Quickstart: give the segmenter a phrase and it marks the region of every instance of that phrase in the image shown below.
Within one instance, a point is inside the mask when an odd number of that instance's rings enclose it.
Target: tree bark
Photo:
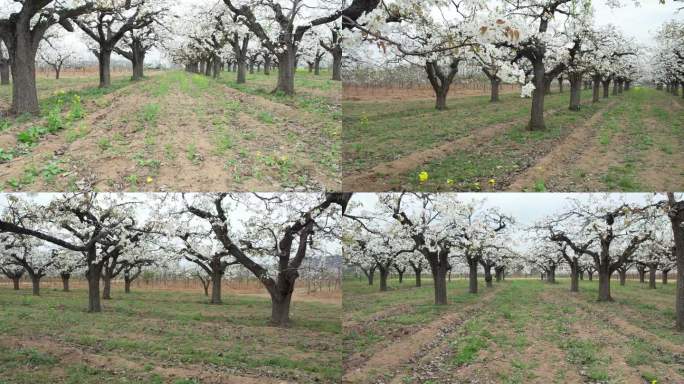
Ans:
[[[211,304],[222,304],[221,293],[221,282],[223,273],[219,272],[213,272],[211,276],[212,286]]]
[[[580,110],[581,100],[580,101],[581,96],[582,74],[579,72],[572,72],[569,74],[570,88],[570,99],[569,110],[576,111]]]
[[[598,270],[599,280],[599,284],[598,301],[613,301],[610,291],[610,273],[607,268],[609,266],[603,266]]]
[[[559,89],[559,93],[563,93],[563,76],[559,76],[557,80],[558,81]],[[580,86],[581,88],[581,83]]]
[[[14,277],[16,278],[12,278],[13,286],[13,290],[19,290],[20,288],[20,278],[18,277]]]
[[[667,285],[668,283],[668,278],[669,270],[663,270],[661,273],[662,283],[663,285]]]
[[[603,88],[603,98],[608,98],[609,96],[609,92],[611,79],[607,80],[603,80],[601,81]]]
[[[132,41],[131,47],[132,53],[131,59],[133,73],[131,80],[136,81],[142,80],[144,77],[144,62],[146,54],[141,42],[137,40]]]
[[[63,290],[64,292],[68,292],[70,291],[69,286],[69,282],[71,274],[67,273],[61,273],[60,276],[62,280],[63,286]]]
[[[625,286],[626,284],[626,270],[618,270],[620,284],[621,286]]]
[[[95,264],[90,264],[87,274],[88,283],[89,307],[88,312],[102,312],[100,297],[100,282],[102,267],[101,263],[97,263]]]
[[[579,275],[578,268],[577,264],[573,263],[572,265],[571,263],[571,286],[570,291],[573,292],[579,292]]]
[[[16,41],[17,46],[12,54],[11,68],[12,78],[12,113],[19,115],[24,113],[35,114],[39,114],[39,105],[36,86],[35,61],[35,57],[36,53],[31,44],[31,38],[28,32],[17,31]]]
[[[102,298],[103,300],[107,300],[111,299],[111,280],[112,278],[106,270],[107,269],[105,266],[105,273],[103,277],[103,289]]]
[[[638,273],[639,277],[639,282],[643,284],[644,282],[645,284],[645,268],[637,268]]]
[[[490,78],[490,83],[491,89],[490,102],[496,102],[500,101],[499,94],[501,80],[497,77],[494,77]]]
[[[246,63],[244,58],[240,59],[238,59],[237,76],[237,83],[240,84],[246,83],[246,76],[247,72]]]
[[[291,292],[278,298],[272,297],[272,307],[271,324],[278,326],[285,327],[289,325],[289,314],[292,292]]]
[[[684,220],[684,202],[679,202],[675,201],[674,193],[667,193],[670,208],[668,214],[670,219],[673,232],[674,244],[674,248],[676,259],[677,276],[676,299],[675,311],[676,315],[676,329],[682,333],[684,330],[684,230],[683,226]]]
[[[336,46],[331,53],[333,57],[332,70],[333,71],[332,76],[332,80],[337,81],[342,81],[342,66],[343,52],[341,46]]]
[[[448,73],[444,73],[440,67],[439,63],[432,61],[427,62],[425,66],[428,78],[435,93],[436,99],[436,110],[447,110],[447,98],[452,81],[457,72],[458,66],[458,61],[455,60],[450,64]]]
[[[289,96],[294,95],[295,91],[294,82],[296,67],[296,48],[293,46],[288,46],[283,53],[278,55],[278,66],[279,64],[278,81],[276,87],[273,92],[276,93],[282,93]]]
[[[41,277],[34,275],[35,276],[31,276],[32,286],[32,294],[35,296],[40,296],[40,281]]]
[[[595,103],[599,101],[600,97],[600,80],[601,76],[599,75],[594,75],[592,81],[592,103]]]
[[[491,272],[491,266],[485,266],[484,269],[484,276],[487,288],[488,287],[489,288],[493,287],[493,280]]]
[[[0,85],[10,85],[10,70],[9,61],[1,59],[0,60]]]
[[[435,305],[445,305],[448,303],[447,294],[447,284],[446,277],[447,271],[445,267],[440,268],[434,268],[432,271],[434,283]]]
[[[588,273],[589,281],[593,281],[593,276],[594,272],[590,271]]]
[[[613,81],[612,96],[617,96],[618,94],[618,80],[615,80]]]
[[[477,269],[478,265],[478,264],[476,260],[469,259],[471,260],[468,260],[469,272],[469,293],[475,294],[478,293]]]
[[[415,286],[417,287],[421,287],[421,278],[422,268],[417,268],[412,264],[411,263],[412,269],[414,270],[415,280],[416,278]]]
[[[264,75],[270,75],[271,67],[271,58],[270,54],[266,54],[263,58],[264,58],[264,68],[263,66],[264,72],[263,70]]]
[[[387,280],[390,272],[389,268],[385,268],[384,266],[379,266],[378,268],[380,272],[380,291],[384,292],[388,290],[387,284]]]
[[[130,279],[124,279],[125,287],[125,293],[128,294],[130,293],[131,281]]]
[[[104,88],[111,86],[111,72],[110,68],[111,64],[111,59],[112,49],[102,49],[98,52],[99,74],[99,78],[100,82],[99,87]]]
[[[528,126],[528,130],[533,131],[545,130],[544,113],[544,101],[545,93],[544,95],[545,83],[545,67],[542,60],[533,61],[533,74],[534,72],[533,82],[535,89],[532,93],[532,100],[531,117]]]
[[[314,63],[314,75],[316,76],[320,76],[320,65],[322,58],[316,58],[315,62]]]
[[[657,271],[656,268],[651,267],[649,271],[649,289],[656,289],[656,275]]]

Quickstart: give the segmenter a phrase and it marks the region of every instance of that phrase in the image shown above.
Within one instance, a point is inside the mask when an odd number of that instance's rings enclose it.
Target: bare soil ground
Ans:
[[[321,78],[301,78],[300,93],[293,98],[272,96],[255,85],[275,81],[262,75],[253,75],[254,87],[237,90],[229,80],[232,74],[224,73],[225,81],[177,72],[163,72],[136,84],[120,78],[110,90],[93,90],[91,78],[81,77],[46,82],[40,94],[44,115],[38,119],[22,117],[5,120],[9,123],[0,134],[0,162],[0,180],[6,189],[27,191],[68,190],[90,185],[102,191],[254,191],[339,189],[337,153],[340,123],[336,121],[340,91]],[[49,126],[52,120],[59,119],[62,127],[27,143],[22,140],[22,133],[35,127]],[[71,118],[75,94],[81,97],[84,113],[83,118]],[[56,107],[58,117],[48,115]]]
[[[238,294],[229,291],[222,294],[224,305],[210,305],[201,291],[135,290],[127,295],[118,287],[113,290],[113,299],[104,301],[104,312],[100,314],[86,313],[87,300],[86,291],[78,287],[67,293],[43,287],[40,297],[34,297],[24,286],[19,292],[0,286],[0,383],[132,383],[264,383],[338,383],[341,376],[341,355],[339,350],[341,328],[339,303],[331,304],[325,296],[320,300],[294,300],[291,310],[291,326],[285,329],[269,326],[270,301],[253,292]]]
[[[396,297],[423,297],[423,291],[432,291],[429,283],[421,288],[399,285],[393,280],[389,292],[379,293],[372,287],[363,286],[357,282],[345,280],[344,285],[352,291],[344,300],[355,310],[345,312],[345,373],[343,383],[476,383],[480,384],[511,383],[616,383],[644,384],[653,382],[674,383],[684,382],[684,337],[674,331],[673,285],[659,285],[655,291],[631,279],[624,288],[615,280],[612,289],[616,303],[596,303],[597,282],[582,281],[580,294],[569,293],[569,281],[562,279],[555,286],[536,280],[513,280],[495,283],[494,289],[480,286],[481,292],[473,301],[459,305],[451,304],[446,312],[427,321],[417,314],[430,311],[426,303],[419,310],[414,303],[410,308],[402,307]],[[411,331],[396,338],[379,337],[389,326],[381,315],[400,308],[404,311],[403,322]],[[358,328],[348,329],[349,317],[354,317],[352,324],[364,323],[359,318],[369,319],[366,328],[373,328],[373,332],[359,332]],[[461,301],[461,287],[457,281],[448,291],[452,300]],[[360,348],[365,359],[349,359],[349,349]]]

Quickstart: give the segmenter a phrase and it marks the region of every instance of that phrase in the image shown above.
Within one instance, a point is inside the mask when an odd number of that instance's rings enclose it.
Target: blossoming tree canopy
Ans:
[[[150,222],[142,222],[136,213],[136,207],[141,201],[114,194],[100,194],[88,192],[58,195],[39,195],[35,197],[22,198],[12,195],[8,195],[0,224],[0,231],[36,238],[68,250],[82,253],[87,270],[86,275],[89,285],[89,312],[101,312],[100,295],[100,280],[103,270],[111,258],[119,256],[127,249],[136,245],[147,232],[155,225]]]
[[[290,305],[299,270],[310,249],[339,237],[341,232],[338,226],[341,210],[345,208],[348,200],[347,194],[298,194],[294,193],[270,194],[239,194],[217,193],[213,194],[186,194],[165,196],[160,202],[161,217],[168,217],[166,227],[168,236],[177,236],[176,223],[192,223],[187,227],[198,233],[212,233],[221,245],[211,248],[215,255],[225,253],[257,277],[270,294],[272,302],[272,322],[277,325],[286,326],[289,322]]]

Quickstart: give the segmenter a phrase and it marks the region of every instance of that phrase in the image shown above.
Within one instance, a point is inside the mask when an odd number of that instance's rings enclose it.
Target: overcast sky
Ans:
[[[612,9],[606,5],[604,0],[596,0],[594,4],[596,15],[595,21],[597,25],[613,24],[617,26],[627,35],[635,38],[637,42],[646,45],[654,45],[654,38],[655,32],[664,22],[675,19],[684,21],[684,10],[677,12],[678,8],[684,6],[680,3],[674,3],[670,0],[665,4],[660,4],[658,0],[642,0],[639,7],[634,6],[631,0],[626,0],[625,6],[617,9]],[[75,33],[66,33],[64,40],[70,46],[83,58],[95,61],[95,56],[89,53],[84,41],[88,38],[78,29]],[[175,13],[181,15],[188,12],[191,6],[205,5],[212,6],[217,4],[218,0],[178,0],[172,8]],[[171,64],[163,60],[163,56],[158,50],[154,50],[148,54],[146,64],[157,65],[161,60],[165,64]],[[114,53],[114,60],[126,60]]]
[[[646,45],[653,45],[655,32],[664,22],[671,20],[684,20],[684,10],[677,12],[678,8],[684,6],[682,3],[675,3],[671,0],[667,0],[666,4],[662,4],[657,0],[642,0],[639,7],[634,6],[630,0],[626,0],[626,5],[620,8],[612,9],[606,5],[604,0],[594,1],[595,15],[595,23],[598,25],[612,24],[617,26],[627,35],[635,38],[637,42]]]

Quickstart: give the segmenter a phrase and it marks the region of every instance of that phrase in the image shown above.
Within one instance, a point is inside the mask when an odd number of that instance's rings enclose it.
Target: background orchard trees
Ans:
[[[343,50],[342,45],[343,40],[341,30],[341,20],[337,20],[329,25],[326,37],[325,31],[321,33],[320,44],[332,57],[332,80],[337,81],[342,81]]]
[[[145,28],[156,22],[158,17],[168,10],[160,0],[102,0],[97,3],[94,12],[83,14],[73,20],[78,27],[95,42],[91,49],[97,57],[99,65],[100,87],[102,88],[111,86],[111,73],[110,66],[112,53],[117,45],[124,37],[129,32]]]
[[[132,200],[122,200],[113,195],[102,195],[91,192],[58,195],[46,203],[39,203],[30,198],[23,199],[13,195],[6,196],[8,200],[0,222],[0,232],[34,237],[72,251],[81,252],[84,256],[84,263],[87,267],[86,276],[88,282],[89,312],[101,312],[102,308],[100,298],[100,278],[110,256],[119,254],[139,238],[143,233],[135,226],[137,221],[134,215],[134,206],[140,202]]]
[[[443,1],[433,2],[411,1],[405,2],[393,1],[388,6],[377,9],[362,18],[356,26],[378,44],[384,55],[392,55],[387,60],[404,60],[424,68],[436,97],[436,109],[441,110],[446,109],[446,102],[450,87],[459,70],[459,64],[472,55],[471,51],[477,44],[475,35],[477,30],[474,21],[477,13],[482,7],[481,2],[463,0],[458,2]],[[355,37],[366,39],[365,35],[356,32]]]
[[[417,250],[421,252],[429,264],[433,279],[436,305],[444,305],[448,304],[447,293],[447,283],[446,278],[450,265],[450,255],[452,244],[451,232],[452,228],[449,223],[441,219],[442,209],[448,203],[443,195],[419,194],[412,194],[403,193],[399,194],[387,194],[379,196],[381,206],[400,224],[404,227],[407,234],[413,241]]]
[[[658,32],[656,36],[657,47],[652,58],[653,72],[655,81],[662,89],[662,84],[665,84],[665,89],[674,95],[678,95],[678,90],[681,84],[682,90],[682,98],[684,95],[684,22],[674,20],[664,24]]]
[[[182,210],[176,213],[201,220],[204,229],[212,231],[227,253],[259,279],[271,296],[272,306],[271,323],[280,326],[288,326],[290,307],[295,282],[299,276],[299,270],[310,246],[316,242],[324,242],[331,237],[340,237],[339,226],[340,207],[344,210],[350,197],[350,194],[273,194],[269,195],[251,194],[220,194],[185,195],[174,197],[181,199]]]
[[[39,45],[47,31],[57,23],[69,32],[73,32],[72,19],[92,11],[93,2],[81,0],[59,1],[30,0],[18,1],[3,0],[0,4],[0,38],[4,43],[9,53],[9,60],[12,76],[12,104],[11,111],[15,114],[29,113],[38,115],[39,109],[35,78],[35,69],[36,55]]]
[[[57,254],[55,250],[44,246],[41,241],[24,235],[8,234],[4,234],[1,238],[4,257],[4,264],[12,265],[22,268],[30,278],[32,283],[32,293],[36,296],[40,296],[40,280],[44,277],[49,274],[55,262]]]
[[[53,37],[44,38],[39,47],[38,52],[38,56],[42,62],[52,68],[55,74],[55,79],[59,81],[61,72],[64,66],[69,64],[69,61],[75,57],[75,52],[69,47],[62,43],[62,36],[57,35]]]
[[[0,272],[5,276],[12,281],[14,290],[20,290],[20,281],[23,276],[25,272],[24,268],[13,263],[8,259],[0,258]]]
[[[238,264],[232,257],[229,252],[225,250],[211,229],[203,229],[195,216],[184,215],[180,217],[170,216],[172,222],[168,225],[175,225],[168,233],[170,238],[165,248],[182,259],[192,263],[204,271],[204,275],[210,277],[212,292],[210,304],[221,304],[221,289],[222,279],[230,266]],[[202,280],[203,286],[206,281]]]
[[[368,271],[364,271],[368,277],[370,271],[367,266],[372,265],[374,269],[379,272],[380,280],[379,287],[380,291],[388,291],[387,280],[393,268],[398,267],[402,271],[400,277],[403,273],[405,266],[399,266],[399,257],[405,254],[412,254],[414,250],[414,244],[407,239],[404,235],[404,229],[401,225],[394,223],[387,225],[382,221],[376,219],[370,221],[367,226],[353,225],[347,236],[350,238],[350,246],[345,250],[345,254],[349,255],[349,261]],[[367,230],[369,226],[376,229],[372,231]]]
[[[131,80],[134,81],[142,80],[144,77],[144,64],[147,53],[152,49],[159,46],[162,42],[164,34],[159,32],[162,31],[166,22],[160,22],[168,14],[160,14],[156,17],[157,22],[148,25],[139,29],[130,30],[124,34],[119,44],[114,46],[114,52],[122,56],[131,62],[132,68],[132,75]]]
[[[557,232],[552,236],[552,240],[568,245],[575,251],[587,255],[592,258],[599,276],[599,284],[598,301],[612,301],[610,290],[610,279],[613,273],[624,264],[630,261],[639,247],[652,237],[650,231],[644,229],[648,213],[626,204],[594,200],[590,202],[574,200],[568,210],[558,217],[558,221],[569,221],[572,228],[576,228],[575,233]],[[595,239],[594,243],[588,248],[583,248],[583,242],[589,239]]]
[[[447,217],[453,232],[454,251],[462,255],[469,271],[469,293],[478,293],[478,264],[487,265],[487,274],[491,272],[493,265],[494,258],[489,258],[490,263],[483,264],[483,256],[492,252],[497,252],[502,249],[508,244],[512,243],[512,239],[504,239],[502,234],[513,222],[512,218],[503,214],[496,209],[483,207],[484,200],[473,202],[464,203],[459,206],[451,205],[456,208],[442,213]]]
[[[325,24],[340,18],[342,14],[326,14],[325,7],[319,6],[326,3],[316,0],[223,0],[227,7],[244,23],[260,42],[262,46],[277,58],[279,70],[278,75],[278,81],[274,92],[281,92],[287,95],[292,95],[295,91],[294,82],[297,54],[305,34],[313,27]],[[272,26],[274,30],[268,31],[267,25]]]
[[[533,69],[532,86],[525,88],[531,90],[532,100],[531,116],[528,126],[530,130],[545,130],[544,114],[544,91],[549,83],[565,69],[565,64],[561,59],[554,63],[549,63],[549,58],[557,58],[562,56],[564,47],[559,46],[556,25],[562,23],[559,19],[565,18],[569,19],[586,17],[590,10],[588,1],[575,2],[568,0],[520,1],[510,1],[504,0],[502,4],[502,10],[501,14],[492,13],[492,20],[482,26],[483,32],[498,45],[508,47],[516,51],[519,57],[526,59],[532,64]],[[573,44],[571,50],[579,49]]]
[[[70,290],[69,283],[72,276],[73,275],[83,270],[84,264],[84,258],[82,253],[65,249],[59,249],[55,258],[54,259],[54,270],[59,276],[62,281],[63,291],[68,293]]]

